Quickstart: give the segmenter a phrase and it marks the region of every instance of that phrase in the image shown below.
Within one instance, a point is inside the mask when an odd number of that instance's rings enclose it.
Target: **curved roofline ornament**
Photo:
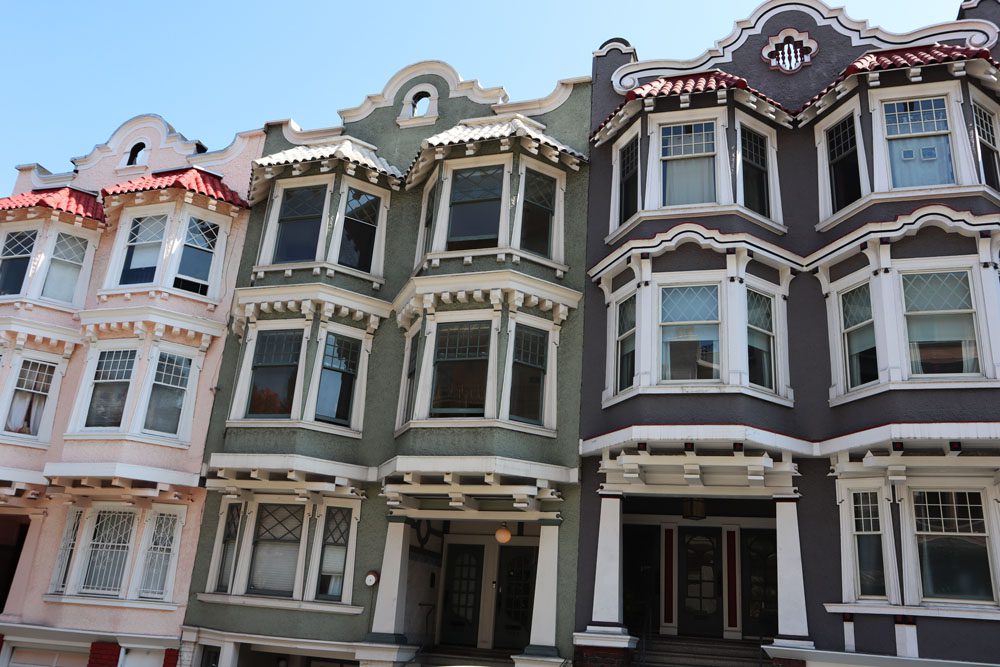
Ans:
[[[818,43],[809,37],[808,32],[801,32],[793,28],[786,28],[776,35],[771,37],[761,53],[762,59],[769,64],[770,69],[787,74],[792,74],[811,64],[812,59],[819,50]]]
[[[843,8],[831,8],[820,0],[766,0],[746,19],[736,22],[732,33],[715,43],[714,47],[691,60],[674,60],[666,59],[639,61],[621,66],[612,74],[612,84],[619,94],[624,94],[649,78],[674,76],[713,69],[731,61],[733,52],[754,35],[761,34],[763,26],[768,20],[784,12],[799,11],[808,14],[820,25],[828,26],[851,39],[852,45],[876,48],[891,48],[961,39],[969,46],[990,48],[997,43],[999,28],[990,22],[977,19],[959,20],[932,25],[907,33],[893,33],[849,17]]]

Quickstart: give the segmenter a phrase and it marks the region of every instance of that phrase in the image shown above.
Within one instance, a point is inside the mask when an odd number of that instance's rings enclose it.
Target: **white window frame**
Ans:
[[[969,137],[962,109],[964,102],[959,81],[940,82],[884,88],[868,89],[869,105],[872,112],[872,125],[875,192],[909,192],[917,191],[928,192],[960,186],[979,184]],[[929,186],[893,187],[888,147],[888,138],[885,127],[884,103],[944,96],[948,116],[950,141],[955,183]]]
[[[361,512],[361,499],[323,498],[321,503],[314,504],[310,511],[314,516],[312,542],[310,549],[309,566],[305,576],[304,599],[324,604],[352,605],[356,553],[357,533]],[[347,550],[345,561],[342,593],[339,601],[316,599],[316,590],[320,568],[326,513],[330,507],[347,508],[351,511]]]
[[[682,212],[704,210],[735,203],[730,170],[728,129],[729,125],[726,107],[722,107],[649,114],[647,136],[649,149],[647,159],[646,189],[643,209]],[[715,122],[715,152],[714,156],[715,176],[715,201],[692,204],[666,205],[661,201],[662,175],[660,140],[661,127],[688,124],[701,122]],[[654,188],[649,184],[658,184]]]
[[[176,571],[181,551],[181,541],[186,515],[186,507],[178,505],[153,505],[151,509],[145,510],[141,516],[139,526],[141,533],[133,565],[134,572],[131,578],[127,596],[130,599],[169,601],[173,599]],[[174,528],[173,546],[174,552],[169,564],[164,584],[164,593],[161,599],[140,597],[138,590],[145,572],[145,556],[153,537],[155,528],[155,517],[160,514],[172,514],[177,516],[177,522]]]
[[[279,179],[275,182],[270,198],[268,214],[259,251],[258,265],[265,266],[293,267],[302,263],[309,264],[322,261],[325,256],[324,250],[331,222],[330,204],[335,182],[335,174]],[[277,238],[278,222],[285,190],[321,185],[327,186],[315,253],[313,261],[293,262],[274,264],[273,257]]]
[[[883,335],[880,331],[879,316],[875,309],[874,283],[869,279],[870,273],[866,267],[842,278],[832,285],[828,307],[829,321],[836,323],[835,330],[830,330],[830,340],[834,361],[832,372],[833,383],[831,387],[831,397],[864,389],[882,382],[883,364],[880,354],[879,336]],[[872,323],[876,339],[876,352],[879,368],[879,378],[851,388],[848,374],[848,360],[847,337],[845,330],[842,300],[843,295],[868,284],[869,296],[872,306]]]
[[[5,443],[14,444],[28,444],[38,446],[48,446],[51,440],[54,415],[59,398],[60,385],[66,370],[68,360],[61,355],[28,349],[22,350],[14,349],[3,361],[10,366],[0,390],[0,432]],[[24,361],[35,361],[54,365],[55,369],[41,420],[38,434],[33,436],[8,432],[5,430],[6,424],[21,368]]]
[[[432,83],[422,83],[414,86],[407,91],[403,97],[399,113],[396,119],[397,125],[402,128],[414,127],[434,124],[438,118],[438,100],[439,96],[437,88]],[[429,101],[426,113],[419,115],[414,115],[414,98],[421,93],[427,93]]]
[[[510,416],[510,403],[512,388],[513,359],[516,327],[522,325],[547,332],[547,340],[545,378],[542,397],[542,418],[540,426],[552,430],[557,429],[557,356],[561,327],[551,320],[538,317],[522,311],[511,311],[508,318],[504,379],[501,394],[500,420],[513,421]]]
[[[424,420],[437,425],[459,425],[497,418],[497,394],[498,348],[501,311],[487,308],[439,312],[432,317],[426,317],[424,349],[418,369],[419,378],[413,420]],[[434,361],[438,325],[456,322],[474,322],[483,321],[490,323],[490,346],[486,384],[484,415],[480,417],[430,417],[434,375]]]
[[[913,606],[942,604],[952,607],[979,608],[1000,607],[1000,517],[996,510],[1000,495],[991,477],[938,477],[920,478],[908,477],[906,483],[898,487],[897,495],[900,499],[900,523],[902,547],[902,580],[904,604]],[[981,494],[984,516],[988,531],[987,546],[993,590],[993,601],[950,600],[942,598],[923,598],[913,501],[915,491],[975,491]]]
[[[834,215],[827,132],[849,116],[853,117],[861,192],[859,199],[841,209],[837,214],[850,210],[871,194],[871,189],[867,161],[867,150],[862,132],[860,98],[854,95],[841,109],[841,113],[831,114],[815,124],[814,130],[817,152],[819,207],[820,227]]]
[[[996,141],[1000,143],[1000,105],[988,97],[977,86],[969,85],[971,103],[980,107],[992,117],[993,125]],[[977,125],[973,118],[972,131],[975,142],[974,149],[974,155],[978,168],[979,182],[986,186],[985,167],[982,158],[980,146],[980,139]],[[1000,146],[996,146],[999,154]],[[973,117],[975,112],[973,108]]]
[[[244,420],[258,424],[270,425],[274,423],[283,424],[300,419],[302,412],[302,401],[305,363],[311,331],[311,322],[304,318],[287,319],[259,320],[248,325],[245,336],[243,355],[230,413],[230,420]],[[302,340],[291,413],[288,419],[258,419],[247,417],[246,412],[251,386],[253,359],[259,332],[277,330],[302,330]]]
[[[514,221],[511,237],[511,247],[520,250],[530,257],[538,257],[561,264],[564,264],[564,213],[565,201],[566,173],[560,169],[521,154],[519,158],[519,183]],[[543,257],[521,248],[520,242],[523,220],[523,212],[525,200],[525,186],[526,172],[529,169],[555,180],[555,209],[553,213],[550,242],[551,246],[551,257]]]
[[[321,325],[317,338],[317,343],[312,366],[311,379],[305,404],[304,419],[321,425],[324,429],[352,431],[356,434],[362,433],[367,383],[368,365],[374,335],[359,328],[333,322],[328,322]],[[327,338],[332,335],[353,339],[360,343],[360,352],[351,409],[350,423],[349,427],[317,421],[316,413],[324,352]]]
[[[725,284],[724,271],[707,271],[705,272],[681,272],[662,274],[653,274],[656,289],[653,295],[654,310],[651,314],[650,322],[656,325],[651,339],[655,346],[653,353],[653,380],[656,384],[668,386],[689,385],[720,384],[726,381],[729,357],[732,351],[727,348],[731,337],[727,327],[730,319]],[[719,363],[719,379],[703,379],[671,380],[662,378],[663,363],[662,344],[662,333],[664,325],[661,320],[661,307],[662,291],[666,289],[703,286],[716,286],[718,301]]]
[[[384,262],[387,224],[387,215],[389,210],[391,192],[361,180],[344,175],[341,179],[338,207],[333,225],[333,233],[326,262],[338,266],[338,271],[366,278],[376,277],[381,279],[384,275]],[[339,263],[339,254],[343,238],[343,232],[345,224],[347,195],[350,188],[378,197],[380,201],[375,240],[372,259],[371,271],[367,272],[353,267],[344,266]]]
[[[227,244],[232,221],[230,217],[202,209],[184,206],[174,223],[168,226],[168,232],[172,232],[166,240],[168,249],[166,278],[163,286],[181,295],[188,295],[194,298],[207,299],[217,302],[223,295],[224,285],[223,274],[225,269]],[[187,230],[190,218],[195,218],[218,225],[219,233],[213,253],[208,282],[208,294],[202,295],[174,287],[173,282],[177,276],[185,244]]]
[[[140,393],[127,431],[145,436],[170,440],[176,440],[181,443],[190,444],[192,437],[193,416],[197,402],[198,382],[205,354],[196,348],[160,340],[151,347],[147,356],[148,362],[145,366]],[[177,434],[171,434],[145,429],[145,421],[160,355],[165,353],[183,357],[192,360]]]
[[[441,172],[440,167],[435,167],[427,180],[422,191],[421,207],[414,264],[415,269],[423,263],[425,255],[424,248],[427,244],[425,237],[425,223],[430,194],[439,184]],[[440,201],[435,201],[436,210],[431,212],[432,218],[428,229],[433,244],[436,223],[440,210]],[[428,249],[428,253],[434,252],[433,245]],[[442,183],[439,192],[445,188]]]
[[[895,536],[890,508],[893,496],[890,485],[884,477],[872,478],[838,478],[836,484],[840,523],[842,596],[845,603],[852,603],[862,600],[887,600],[889,604],[901,604],[899,572],[897,566]],[[859,568],[854,527],[853,504],[853,496],[854,492],[875,492],[878,502],[878,506],[886,597],[864,596],[860,595]]]
[[[304,567],[312,505],[302,502],[292,495],[266,495],[260,494],[248,501],[244,517],[245,524],[240,538],[233,587],[232,595],[254,595],[248,591],[253,553],[253,545],[258,519],[258,509],[260,505],[297,505],[303,507],[303,525],[300,537],[295,570],[295,579],[291,598],[276,597],[273,599],[302,599],[304,582],[301,574]],[[217,548],[221,548],[221,543],[217,545]]]
[[[448,232],[450,221],[450,200],[454,172],[477,167],[500,166],[504,167],[500,206],[500,218],[498,222],[498,244],[495,248],[510,248],[510,206],[511,176],[513,168],[513,157],[510,153],[454,159],[445,161],[442,167],[442,180],[439,200],[437,204],[437,212],[433,225],[433,240],[429,254],[445,257],[461,257],[479,254],[492,254],[493,248],[483,248],[463,250],[446,250]]]
[[[240,554],[239,549],[242,543],[242,536],[246,529],[247,517],[247,510],[246,501],[238,497],[232,497],[222,496],[218,513],[217,526],[212,544],[213,548],[210,560],[208,573],[204,590],[208,593],[216,593],[219,575],[222,566],[223,542],[226,525],[226,518],[230,507],[237,504],[240,508],[240,517],[236,540],[236,552],[233,557],[233,565],[227,590],[231,592],[235,583],[235,577]]]
[[[118,231],[115,237],[111,257],[108,262],[103,286],[104,290],[117,290],[139,292],[150,287],[162,286],[167,272],[166,266],[172,234],[171,230],[176,226],[179,204],[172,202],[166,203],[135,206],[124,209],[119,218]],[[160,215],[167,216],[160,247],[154,279],[149,282],[124,285],[120,282],[128,247],[128,239],[133,221],[138,218],[151,217]]]
[[[736,144],[736,172],[737,202],[746,209],[747,214],[769,220],[776,224],[783,225],[783,219],[778,168],[777,133],[773,128],[741,112],[736,112],[737,137]],[[742,135],[744,126],[765,138],[767,145],[767,172],[768,182],[769,216],[764,216],[746,207],[744,199],[742,144]],[[722,155],[721,159],[727,159],[726,155]]]
[[[99,232],[63,223],[53,223],[48,229],[42,244],[41,260],[37,273],[40,279],[31,281],[30,287],[27,291],[29,297],[37,299],[42,302],[55,304],[59,306],[81,308],[84,304],[94,264],[94,259],[100,238]],[[52,299],[42,296],[42,292],[53,258],[54,248],[60,233],[87,241],[87,248],[72,301],[68,302]],[[36,247],[40,244],[36,240]]]
[[[627,283],[613,293],[608,305],[608,325],[607,338],[610,350],[610,359],[606,366],[606,374],[604,398],[608,399],[612,396],[629,393],[638,387],[640,370],[638,362],[639,326],[639,298],[634,279],[630,279]],[[619,346],[619,335],[618,331],[620,306],[626,301],[635,296],[635,306],[636,320],[632,335],[634,339],[635,371],[631,386],[623,388],[618,387]]]
[[[8,234],[29,231],[36,231],[36,236],[23,281],[19,293],[8,295],[0,295],[0,301],[11,300],[20,300],[31,294],[33,283],[38,282],[35,277],[39,272],[39,249],[46,241],[42,221],[25,221],[21,222],[6,223],[0,231],[0,253],[4,247]],[[5,261],[0,257],[0,263]]]
[[[408,392],[418,392],[420,380],[420,359],[416,359],[416,369],[411,387],[407,388],[407,374],[410,355],[417,353],[421,333],[423,325],[423,318],[417,318],[404,333],[404,350],[403,365],[399,385],[400,389],[398,401],[396,420],[396,428],[398,429],[411,420],[407,418],[406,410],[409,399]],[[414,418],[416,414],[416,395],[414,401]]]
[[[609,234],[615,232],[618,228],[628,224],[630,220],[619,220],[620,214],[620,206],[621,162],[621,151],[630,141],[640,135],[642,121],[640,117],[634,121],[632,125],[620,135],[612,145],[611,159],[612,165],[611,205],[609,217]],[[642,143],[641,137],[638,143],[637,168],[637,178],[638,182],[636,207],[637,215],[643,211],[643,174]]]
[[[79,390],[71,421],[72,433],[99,433],[114,434],[127,433],[137,411],[138,386],[143,376],[145,363],[149,356],[139,340],[131,339],[109,339],[97,341],[89,346],[83,378],[83,383]],[[101,352],[115,350],[130,350],[136,352],[135,360],[124,405],[122,423],[117,427],[89,427],[85,425],[94,386],[94,377]]]

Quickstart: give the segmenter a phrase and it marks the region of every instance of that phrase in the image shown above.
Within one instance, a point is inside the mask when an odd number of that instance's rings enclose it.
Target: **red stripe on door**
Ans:
[[[737,588],[738,584],[737,579],[736,556],[736,531],[726,531],[727,569],[727,597],[728,603],[727,626],[731,628],[737,627],[738,621],[737,596]]]
[[[664,535],[663,546],[664,551],[663,612],[663,624],[673,624],[674,596],[674,530],[669,528],[664,530]]]

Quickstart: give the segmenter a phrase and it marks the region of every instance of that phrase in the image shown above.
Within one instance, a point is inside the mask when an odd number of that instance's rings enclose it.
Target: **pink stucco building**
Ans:
[[[262,153],[263,131],[240,132],[228,147],[213,152],[183,136],[157,115],[142,115],[128,121],[86,155],[73,159],[73,171],[54,174],[37,164],[21,165],[13,196],[0,200],[0,623],[0,664],[77,666],[109,660],[125,667],[174,664],[205,497],[198,482],[231,299],[249,211],[245,203],[251,162]]]

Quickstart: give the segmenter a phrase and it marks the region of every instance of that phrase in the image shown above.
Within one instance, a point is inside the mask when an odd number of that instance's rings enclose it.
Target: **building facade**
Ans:
[[[581,664],[622,664],[629,659],[675,665],[703,664],[706,649],[718,664],[753,664],[761,658],[797,665],[994,664],[1000,659],[1000,517],[995,474],[998,467],[998,251],[996,38],[1000,7],[994,2],[964,2],[959,19],[898,36],[860,22],[815,0],[765,2],[714,47],[692,60],[641,60],[625,39],[608,40],[594,55],[584,359],[581,423],[581,529],[575,658]]]
[[[210,152],[199,142],[188,140],[158,116],[145,115],[127,121],[65,173],[52,173],[38,164],[21,165],[13,196],[0,200],[0,468],[0,606],[0,665],[168,665],[176,660],[206,493],[200,480],[206,433],[249,211],[246,201],[251,161],[261,154],[264,131],[241,132],[227,148]]]
[[[587,173],[586,159],[589,77],[559,82],[552,94],[540,100],[510,103],[504,90],[464,80],[446,63],[431,61],[408,66],[356,108],[340,111],[343,127],[305,131],[290,121],[269,122],[263,156],[254,162],[250,194],[252,207],[206,454],[206,511],[192,574],[181,659],[198,665],[375,664],[493,660],[523,664],[558,664],[572,656],[579,498],[577,465]]]

